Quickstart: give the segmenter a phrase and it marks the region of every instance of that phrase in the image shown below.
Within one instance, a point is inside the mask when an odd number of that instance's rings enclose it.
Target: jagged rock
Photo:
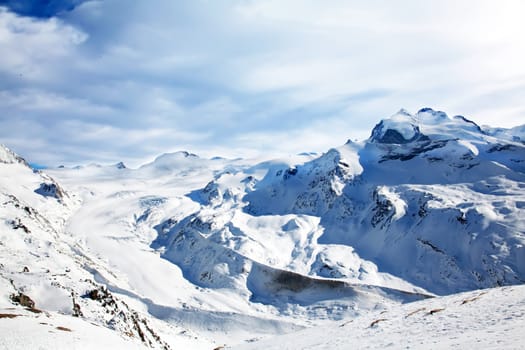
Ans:
[[[60,186],[58,184],[54,183],[42,183],[39,188],[34,191],[34,192],[46,197],[51,197],[55,198],[60,201],[63,201],[64,197],[64,192]]]
[[[370,138],[370,142],[374,142],[382,144],[405,144],[417,141],[424,141],[428,140],[428,137],[422,133],[414,118],[404,110],[401,110],[400,112],[388,119],[384,119],[376,125],[372,131]]]
[[[118,162],[120,163],[115,164],[115,167],[118,169],[125,169],[127,168],[125,164],[122,162]]]
[[[10,221],[11,227],[15,230],[21,229],[22,230],[26,233],[31,233],[30,229],[24,224],[22,223],[20,218],[16,218],[16,219]]]
[[[12,294],[10,298],[15,303],[28,308],[33,309],[35,308],[35,302],[28,296],[20,292],[17,294]]]

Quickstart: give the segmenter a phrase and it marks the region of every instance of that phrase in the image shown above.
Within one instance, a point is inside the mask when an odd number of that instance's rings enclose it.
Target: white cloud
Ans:
[[[362,1],[275,0],[261,1],[233,0],[221,2],[199,0],[191,1],[86,1],[60,18],[40,20],[17,16],[5,10],[0,11],[0,123],[0,141],[8,143],[20,153],[39,163],[78,163],[100,159],[143,159],[178,147],[204,154],[248,155],[272,150],[295,153],[302,150],[324,151],[350,138],[366,137],[376,122],[404,107],[414,111],[426,105],[452,114],[463,114],[482,123],[510,126],[523,123],[523,97],[525,90],[525,42],[522,38],[525,26],[521,18],[525,5],[519,0],[493,1]],[[65,150],[61,161],[57,149]],[[50,148],[48,156],[41,149]]]

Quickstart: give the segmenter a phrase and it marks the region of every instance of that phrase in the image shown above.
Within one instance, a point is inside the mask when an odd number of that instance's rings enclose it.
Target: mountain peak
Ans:
[[[170,159],[174,159],[193,158],[200,158],[196,154],[188,152],[189,151],[175,151],[177,152],[165,153],[164,153],[160,155],[156,158],[154,162],[162,161]]]
[[[446,113],[442,111],[436,111],[431,108],[427,107],[420,109],[416,114],[415,118],[420,122],[434,124],[449,120],[451,120],[450,119]]]
[[[14,163],[18,163],[25,164],[27,167],[28,165],[24,158],[23,158],[19,156],[4,145],[0,143],[0,163],[10,164]]]
[[[115,168],[120,169],[125,169],[128,167],[124,164],[125,163],[121,161],[121,162],[116,163],[114,166]]]
[[[388,118],[381,120],[374,128],[369,141],[374,142],[388,144],[405,144],[419,139],[424,136],[420,131],[419,127],[415,118],[405,110],[401,109],[399,112]]]
[[[189,164],[187,163],[202,159],[198,155],[191,153],[187,151],[176,151],[178,152],[165,153],[158,156],[151,162],[143,165],[141,168],[154,168],[162,170],[170,170],[178,168]]]
[[[385,144],[407,144],[416,141],[427,141],[430,139],[481,139],[487,134],[476,123],[462,116],[455,116],[451,119],[444,111],[437,111],[428,107],[420,109],[414,116],[403,109],[390,117],[381,120],[374,128],[370,137],[369,141],[374,143]]]

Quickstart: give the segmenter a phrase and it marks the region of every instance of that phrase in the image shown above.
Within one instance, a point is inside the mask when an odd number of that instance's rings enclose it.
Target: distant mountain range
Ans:
[[[435,296],[525,283],[525,126],[509,129],[482,127],[462,116],[448,117],[445,113],[426,108],[413,115],[403,110],[377,123],[368,140],[348,143],[319,155],[306,153],[285,159],[266,161],[221,158],[205,159],[188,152],[167,153],[135,170],[122,163],[39,170],[32,170],[24,159],[2,146],[0,152],[0,323],[3,330],[22,325],[43,336],[35,342],[68,341],[60,331],[56,336],[42,331],[52,323],[64,328],[78,327],[79,342],[110,329],[116,332],[115,346],[164,348],[184,346],[206,349],[249,342],[314,326],[331,327],[419,300],[453,300]],[[24,342],[16,332],[2,331],[3,345],[22,349]],[[518,320],[509,327],[519,327]]]

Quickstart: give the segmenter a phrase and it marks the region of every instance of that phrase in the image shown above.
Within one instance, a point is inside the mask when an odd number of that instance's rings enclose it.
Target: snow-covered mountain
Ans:
[[[524,251],[525,215],[524,209],[525,145],[521,142],[499,139],[488,135],[474,123],[462,117],[450,118],[441,112],[424,109],[413,116],[403,111],[377,124],[368,140],[358,143],[350,142],[343,146],[329,151],[317,159],[288,168],[273,169],[249,189],[244,190],[243,199],[247,206],[245,211],[254,216],[296,214],[319,216],[323,233],[319,238],[318,243],[351,246],[365,259],[373,261],[383,270],[434,293],[441,294],[500,285],[522,283],[525,279]],[[350,276],[355,272],[346,270],[331,262],[322,270],[310,269],[310,273],[325,275]]]
[[[138,346],[163,347],[190,344],[192,348],[212,348],[224,344],[232,345],[315,326],[328,327],[430,297],[497,286],[522,284],[525,280],[525,145],[519,129],[484,128],[463,117],[454,117],[426,108],[413,115],[403,110],[377,124],[368,140],[351,142],[320,155],[306,154],[276,160],[205,159],[188,152],[167,153],[137,169],[131,169],[121,164],[49,169],[44,172],[31,170],[22,158],[0,146],[1,245],[0,278],[4,311],[26,295],[36,307],[65,323],[61,313],[83,320],[112,329]],[[93,329],[80,327],[79,332],[90,335]],[[10,317],[0,321],[9,326]]]

